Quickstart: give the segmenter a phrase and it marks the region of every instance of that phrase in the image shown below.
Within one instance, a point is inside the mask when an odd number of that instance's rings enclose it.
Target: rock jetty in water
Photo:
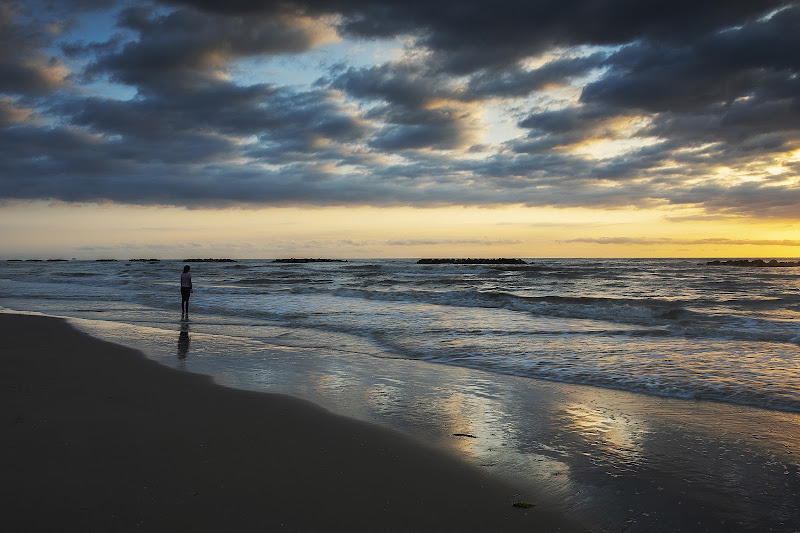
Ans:
[[[237,262],[233,259],[222,259],[208,258],[206,259],[197,258],[193,259],[184,259],[183,262],[191,263],[202,262],[231,262],[229,263]]]
[[[327,262],[347,262],[346,260],[338,259],[314,258],[286,258],[282,259],[276,259],[271,262],[276,263],[304,263]]]
[[[422,259],[417,261],[417,264],[466,264],[470,265],[477,264],[506,264],[523,265],[528,263],[521,259],[505,258],[488,259],[472,258],[444,258],[440,259],[436,258]]]
[[[751,260],[741,259],[739,260],[727,260],[723,261],[719,260],[709,261],[705,265],[718,266],[728,266],[751,267],[800,267],[800,261],[790,261],[780,262],[774,259],[767,261],[761,259]]]

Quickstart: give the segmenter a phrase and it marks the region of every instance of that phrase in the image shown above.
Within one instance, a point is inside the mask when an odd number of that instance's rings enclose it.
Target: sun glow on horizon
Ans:
[[[444,207],[427,209],[404,207],[380,208],[310,208],[292,207],[261,209],[189,209],[169,207],[138,207],[115,205],[54,205],[44,202],[8,204],[0,212],[0,230],[6,237],[1,258],[104,258],[127,259],[138,257],[179,258],[186,256],[252,258],[303,256],[342,258],[441,257],[761,257],[787,258],[800,256],[800,225],[792,221],[758,221],[742,218],[692,217],[692,210],[609,210],[538,208],[518,206],[491,208]]]

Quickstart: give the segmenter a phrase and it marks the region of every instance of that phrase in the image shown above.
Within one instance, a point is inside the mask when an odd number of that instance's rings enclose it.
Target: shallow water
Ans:
[[[792,269],[712,270],[688,261],[567,261],[513,268],[418,267],[409,261],[353,262],[334,264],[274,265],[264,262],[193,265],[196,289],[189,322],[179,320],[175,287],[181,263],[11,263],[0,271],[0,306],[67,317],[90,334],[134,347],[165,364],[211,375],[224,385],[298,395],[343,414],[394,427],[461,454],[479,466],[517,482],[521,492],[542,490],[567,510],[582,516],[599,531],[797,531],[800,525],[795,508],[800,498],[798,393],[797,288]]]
[[[299,342],[321,347],[332,344],[355,345],[375,356],[424,360],[521,376],[592,385],[670,397],[706,399],[800,412],[800,326],[799,268],[744,268],[704,265],[704,260],[541,260],[525,265],[418,265],[412,260],[391,260],[293,264],[251,261],[194,264],[195,290],[192,311],[216,317],[205,325],[209,333],[223,333],[234,325],[264,326],[249,335],[267,342],[285,342],[285,331],[302,331]],[[178,262],[22,262],[0,263],[0,296],[9,308],[135,323],[163,320],[174,316],[176,280],[182,267]],[[271,337],[274,330],[283,337],[276,341]]]
[[[596,531],[796,531],[800,525],[795,506],[800,497],[800,470],[796,453],[800,444],[800,414],[713,402],[648,396],[636,393],[545,381],[417,360],[379,359],[362,352],[265,344],[233,331],[226,336],[204,333],[202,316],[158,328],[117,324],[109,321],[72,320],[78,327],[97,336],[141,349],[168,366],[211,375],[224,385],[253,390],[287,393],[309,399],[338,413],[392,427],[456,452],[475,464],[518,485],[520,496],[578,515]]]

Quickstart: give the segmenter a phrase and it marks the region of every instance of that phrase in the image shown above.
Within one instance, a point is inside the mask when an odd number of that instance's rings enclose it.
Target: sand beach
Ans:
[[[0,461],[4,529],[11,531],[333,531],[581,531],[583,527],[536,500],[537,495],[491,476],[456,457],[393,430],[335,415],[309,402],[284,395],[242,391],[215,385],[209,378],[171,369],[143,357],[136,351],[81,334],[59,318],[1,314],[0,321],[0,405],[4,449]],[[537,504],[525,510],[511,505],[518,500]]]

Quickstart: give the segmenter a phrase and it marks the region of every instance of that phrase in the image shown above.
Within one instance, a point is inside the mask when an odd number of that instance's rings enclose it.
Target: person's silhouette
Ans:
[[[190,270],[190,265],[185,265],[181,277],[181,295],[182,299],[181,304],[182,316],[188,316],[189,303],[189,299],[192,292],[192,280]]]

